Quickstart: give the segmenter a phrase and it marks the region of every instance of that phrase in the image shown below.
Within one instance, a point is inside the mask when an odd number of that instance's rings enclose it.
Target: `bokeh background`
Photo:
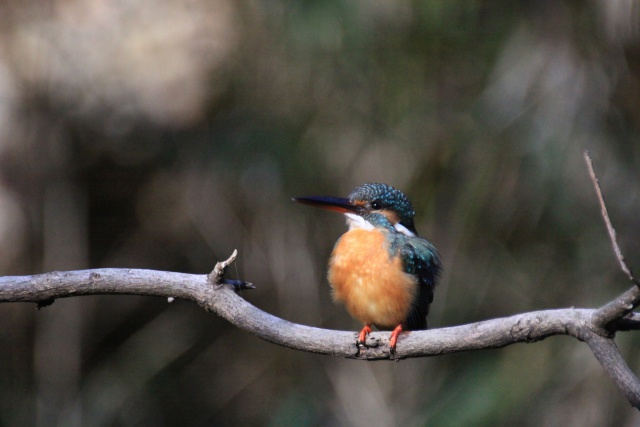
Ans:
[[[599,306],[630,286],[615,263],[583,159],[583,150],[591,149],[621,245],[632,268],[640,269],[640,4],[632,0],[554,1],[385,1],[115,0],[6,0],[0,4],[0,274],[13,275],[103,267],[125,267],[206,273],[235,249],[241,254],[230,275],[256,283],[258,290],[242,293],[247,300],[271,314],[310,326],[356,331],[360,326],[340,307],[332,305],[324,269],[333,244],[345,227],[342,217],[292,203],[292,195],[347,195],[355,186],[370,181],[390,183],[408,193],[418,213],[416,228],[439,248],[445,266],[429,321],[435,328],[547,308]],[[33,303],[0,305],[0,426],[318,425],[489,426],[631,426],[640,424],[640,417],[608,379],[585,345],[564,336],[502,349],[404,361],[367,363],[302,353],[271,345],[235,328],[192,303],[134,296],[97,296],[61,300],[39,311]],[[640,373],[639,336],[629,332],[616,339],[631,368]]]

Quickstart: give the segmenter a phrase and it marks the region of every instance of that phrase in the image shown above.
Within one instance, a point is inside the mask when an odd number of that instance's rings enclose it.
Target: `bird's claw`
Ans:
[[[361,344],[366,346],[366,340],[368,335],[372,330],[370,326],[369,325],[365,325],[358,335],[357,344]]]
[[[395,352],[397,342],[400,334],[403,330],[402,325],[398,325],[392,332],[389,341],[390,348],[392,353]]]

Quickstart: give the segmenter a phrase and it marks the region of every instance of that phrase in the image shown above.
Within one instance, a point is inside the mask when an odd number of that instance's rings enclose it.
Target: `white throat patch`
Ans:
[[[356,229],[373,230],[375,227],[361,216],[351,213],[344,213],[347,218],[347,224],[350,230]],[[400,223],[396,223],[394,226],[395,230],[404,235],[409,237],[413,237],[416,235]]]
[[[344,213],[347,218],[347,224],[350,230],[356,229],[373,230],[374,226],[369,222],[362,217],[358,215],[351,213]]]

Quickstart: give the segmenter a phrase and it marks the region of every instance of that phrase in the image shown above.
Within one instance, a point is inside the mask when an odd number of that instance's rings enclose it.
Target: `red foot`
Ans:
[[[370,325],[365,325],[361,331],[360,331],[357,342],[360,343],[364,344],[366,343],[366,339],[369,333],[372,332]]]
[[[389,341],[390,341],[390,346],[392,351],[394,351],[396,347],[397,341],[400,334],[403,330],[402,325],[398,325],[393,331],[391,334]]]

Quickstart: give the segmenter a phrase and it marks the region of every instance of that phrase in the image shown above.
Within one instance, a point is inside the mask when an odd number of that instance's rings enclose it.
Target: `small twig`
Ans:
[[[255,289],[257,287],[250,282],[234,279],[223,279],[222,283],[230,286],[236,291]]]
[[[627,315],[640,303],[640,287],[634,286],[606,304],[596,310],[593,317],[593,323],[598,327],[615,331],[615,323],[622,320]]]
[[[611,329],[611,323],[620,319],[631,311],[640,304],[640,283],[627,265],[621,250],[617,242],[616,232],[611,222],[601,189],[599,184],[599,180],[595,172],[589,152],[585,149],[584,156],[586,161],[590,176],[594,185],[601,209],[601,213],[608,232],[613,250],[621,268],[628,278],[635,286],[616,298],[612,301],[599,308],[593,316],[593,321],[595,326],[605,329]]]
[[[623,331],[640,330],[640,313],[632,312],[621,318],[616,321],[615,326],[616,331]]]
[[[210,282],[217,285],[221,284],[225,273],[228,266],[232,264],[235,260],[237,256],[237,251],[235,248],[230,257],[225,261],[221,261],[217,262],[214,268],[210,274],[209,274],[208,278]]]
[[[588,150],[585,150],[584,155],[588,168],[590,176],[594,185],[598,198],[601,209],[601,213],[605,223],[611,242],[613,249],[622,270],[627,276],[630,281],[640,287],[640,281],[638,281],[626,263],[621,250],[617,242],[616,232],[610,220],[608,212],[600,186],[599,181],[593,167],[592,159]]]
[[[228,260],[217,262],[213,270],[208,276],[208,280],[213,284],[217,286],[224,284],[231,286],[236,291],[252,289],[256,289],[252,283],[241,280],[229,279],[225,279],[224,275],[228,266],[234,262],[237,256],[237,251],[235,248]]]

